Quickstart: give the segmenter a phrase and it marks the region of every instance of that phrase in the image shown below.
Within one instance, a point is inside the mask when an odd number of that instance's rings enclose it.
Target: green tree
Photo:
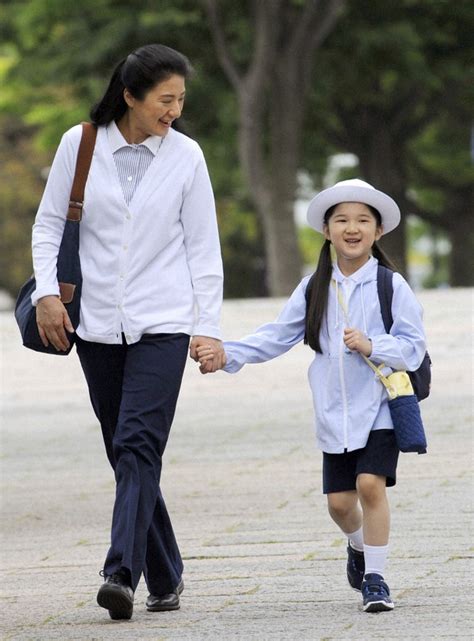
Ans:
[[[429,156],[436,155],[444,169],[430,174],[430,183],[436,182],[440,199],[447,196],[446,189],[463,164],[464,187],[452,191],[449,201],[456,207],[458,230],[464,234],[470,213],[467,182],[469,176],[468,143],[466,114],[469,99],[472,114],[472,96],[468,99],[467,87],[472,73],[472,31],[474,27],[472,4],[462,0],[455,4],[433,0],[404,0],[377,2],[366,0],[352,0],[320,57],[320,64],[315,71],[313,86],[313,112],[321,113],[321,121],[307,124],[323,130],[332,144],[341,151],[353,152],[359,160],[359,173],[367,180],[393,196],[404,214],[416,212],[431,222],[453,233],[450,216],[438,207],[429,211],[415,195],[429,175],[426,170],[422,176],[420,167],[427,169],[427,139],[431,140]],[[400,267],[405,268],[406,243],[405,217],[399,228],[383,239],[383,243]],[[463,111],[455,139],[460,146],[455,170],[451,161],[453,146],[448,156],[442,138],[450,138],[449,119],[458,119]],[[452,283],[461,281],[456,275],[460,265],[453,259]]]
[[[317,52],[333,30],[345,0],[306,1],[276,0],[255,0],[249,3],[249,12],[243,11],[241,4],[229,1],[202,0],[206,8],[218,58],[235,92],[239,111],[238,132],[239,157],[249,192],[262,221],[266,250],[268,287],[272,295],[289,294],[301,276],[301,265],[293,216],[297,172],[300,167],[304,120]]]
[[[256,296],[266,292],[263,282],[263,245],[261,229],[248,202],[239,165],[235,141],[236,113],[234,97],[210,47],[203,47],[209,36],[201,7],[190,1],[161,1],[158,11],[155,1],[135,0],[131,9],[130,3],[119,0],[83,0],[79,3],[61,0],[30,0],[22,3],[9,3],[0,19],[0,28],[5,44],[0,50],[0,71],[3,75],[5,88],[0,99],[0,112],[16,119],[34,141],[30,148],[30,154],[45,151],[41,158],[48,164],[63,132],[72,125],[87,118],[91,104],[101,96],[114,65],[131,50],[145,43],[160,41],[185,52],[195,66],[195,73],[189,84],[189,98],[184,117],[188,134],[197,138],[204,150],[213,180],[222,235],[223,254],[226,271],[225,295],[230,296]],[[15,254],[15,265],[20,255],[22,268],[16,267],[14,280],[3,278],[5,286],[14,292],[32,266],[24,248],[29,246],[31,223],[44,183],[37,179],[27,214],[12,221],[13,211],[5,210],[4,225],[13,225],[16,231],[15,236],[9,235],[8,256]],[[238,277],[232,275],[238,254],[247,264]],[[9,177],[5,189],[20,190],[18,174]],[[6,177],[0,177],[0,194]]]
[[[472,287],[474,283],[474,276],[472,268],[472,257],[474,253],[474,231],[472,223],[472,205],[474,201],[474,164],[469,152],[469,144],[472,133],[470,122],[472,100],[465,96],[465,100],[461,100],[441,114],[423,133],[414,143],[414,155],[411,167],[412,183],[415,187],[413,199],[415,212],[436,230],[435,235],[441,230],[450,241],[451,249],[449,260],[449,279],[452,286]],[[469,90],[469,85],[465,84],[466,94]]]
[[[0,97],[0,135],[15,157],[7,128],[21,130],[21,145],[16,138],[15,147],[28,151],[29,171],[32,177],[23,216],[3,195],[3,229],[8,230],[8,250],[18,261],[26,252],[14,249],[23,233],[22,247],[29,245],[31,218],[43,186],[39,168],[48,163],[63,131],[87,116],[91,103],[99,97],[116,61],[142,43],[162,41],[187,53],[197,70],[188,88],[190,97],[185,113],[189,132],[204,148],[216,194],[227,277],[227,295],[260,294],[262,290],[263,237],[266,245],[267,280],[273,294],[289,291],[301,274],[292,213],[297,172],[306,169],[319,185],[329,153],[348,150],[358,156],[361,175],[395,197],[404,213],[414,212],[450,238],[454,247],[471,251],[469,215],[472,175],[467,142],[472,110],[472,93],[467,89],[473,52],[468,40],[473,26],[473,10],[467,0],[453,4],[443,0],[353,0],[341,11],[343,0],[253,0],[246,3],[180,0],[134,0],[80,0],[25,0],[3,3],[0,19],[0,79],[3,88]],[[15,171],[0,175],[0,195],[18,193],[22,203],[25,180],[18,165]],[[451,256],[452,283],[469,283],[464,252],[456,251]],[[385,244],[403,266],[405,258],[405,227],[387,237]],[[248,278],[229,276],[239,258],[251,264]],[[29,261],[24,258],[23,272],[30,270]],[[255,220],[253,206],[260,212]]]
[[[2,116],[0,120],[0,164],[2,168],[0,183],[0,200],[2,213],[0,217],[0,264],[1,286],[13,295],[17,293],[19,285],[32,273],[30,232],[38,201],[38,197],[44,185],[44,181],[41,176],[41,170],[47,160],[47,155],[38,153],[31,146],[31,129],[25,126],[19,119]]]

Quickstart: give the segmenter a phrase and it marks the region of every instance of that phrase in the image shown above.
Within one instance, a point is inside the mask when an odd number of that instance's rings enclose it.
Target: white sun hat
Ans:
[[[382,221],[384,235],[397,227],[400,221],[400,211],[398,206],[390,196],[376,189],[368,183],[359,179],[351,179],[338,182],[333,186],[322,191],[313,198],[309,205],[307,216],[307,220],[310,226],[322,233],[324,222],[324,215],[329,208],[342,202],[357,202],[372,206],[379,211]]]

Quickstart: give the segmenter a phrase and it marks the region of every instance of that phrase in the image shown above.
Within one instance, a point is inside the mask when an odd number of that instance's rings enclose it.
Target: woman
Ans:
[[[183,564],[160,488],[161,461],[171,427],[189,345],[191,357],[196,358],[196,350],[204,341],[214,347],[217,355],[215,365],[222,364],[223,354],[219,331],[223,276],[214,201],[204,156],[197,143],[171,127],[183,110],[186,79],[191,71],[187,58],[173,49],[157,44],[141,47],[119,63],[102,100],[91,109],[91,119],[99,131],[86,187],[81,228],[80,253],[83,279],[80,323],[76,330],[78,355],[88,384],[92,406],[101,425],[107,455],[116,475],[116,493],[109,549],[103,571],[105,580],[97,595],[98,604],[108,610],[112,619],[128,619],[132,617],[134,592],[143,571],[150,593],[146,605],[149,611],[179,609]],[[56,262],[63,230],[82,126],[76,126],[65,133],[57,151],[33,229],[33,258],[37,288],[31,299],[37,306],[37,324],[44,343],[63,351],[68,348],[67,332],[73,329],[60,298],[56,276]]]

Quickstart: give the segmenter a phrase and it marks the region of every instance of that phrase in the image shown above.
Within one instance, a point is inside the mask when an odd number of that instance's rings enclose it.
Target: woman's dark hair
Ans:
[[[326,239],[321,250],[316,270],[308,283],[309,289],[306,296],[307,300],[306,311],[306,332],[304,342],[317,352],[322,353],[320,342],[320,334],[327,307],[330,283],[332,274],[331,242]],[[394,271],[398,269],[384,251],[374,242],[372,249],[372,253],[380,264]],[[378,210],[369,205],[367,205],[376,220],[378,228],[382,223],[382,219]],[[324,224],[327,224],[337,205],[335,205],[326,211],[324,218]]]
[[[186,78],[190,75],[192,68],[188,60],[184,55],[173,49],[161,44],[152,44],[143,46],[131,53],[116,66],[106,91],[101,100],[93,106],[90,112],[90,119],[96,126],[108,124],[114,120],[118,120],[127,112],[127,106],[123,94],[125,87],[137,100],[142,100],[146,94],[150,90],[157,84],[175,74]]]

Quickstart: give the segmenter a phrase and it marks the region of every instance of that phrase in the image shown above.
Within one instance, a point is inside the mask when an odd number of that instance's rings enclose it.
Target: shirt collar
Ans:
[[[124,147],[134,147],[138,145],[133,145],[127,142],[114,121],[112,121],[107,126],[107,134],[109,143],[112,153],[114,153]],[[156,136],[148,136],[140,145],[146,146],[151,151],[153,155],[156,155],[160,146],[162,141],[162,137]]]
[[[349,276],[344,276],[340,270],[336,262],[333,263],[333,276],[339,283],[345,280],[352,281],[355,283],[365,282],[372,279],[373,275],[372,271],[376,269],[378,262],[372,255],[367,262],[355,272]]]

